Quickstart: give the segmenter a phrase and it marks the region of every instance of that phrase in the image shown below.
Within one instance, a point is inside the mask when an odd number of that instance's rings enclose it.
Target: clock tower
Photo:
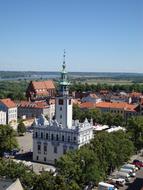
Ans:
[[[66,68],[65,57],[65,52],[64,50],[63,61],[61,75],[60,81],[59,83],[59,87],[58,94],[56,98],[56,108],[55,106],[56,112],[56,117],[55,117],[57,121],[61,126],[61,127],[66,128],[72,128],[72,97],[69,96],[69,86],[70,84],[68,80]]]

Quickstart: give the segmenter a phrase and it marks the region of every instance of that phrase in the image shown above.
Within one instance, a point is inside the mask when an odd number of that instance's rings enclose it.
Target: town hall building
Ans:
[[[64,60],[63,62],[61,76],[59,84],[59,88],[58,93],[56,97],[55,114],[55,118],[54,120],[50,120],[48,121],[42,114],[40,117],[36,118],[34,122],[33,141],[33,160],[35,161],[47,163],[51,164],[55,164],[56,160],[68,151],[74,150],[79,148],[83,145],[90,142],[90,141],[93,137],[93,125],[92,118],[90,122],[86,119],[83,123],[81,123],[77,120],[73,121],[72,118],[72,98],[69,94],[69,86],[70,84],[68,80],[66,69],[65,58],[65,53],[64,55]]]

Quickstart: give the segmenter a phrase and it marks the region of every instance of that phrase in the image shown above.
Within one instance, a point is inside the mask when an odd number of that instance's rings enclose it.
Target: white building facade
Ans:
[[[0,125],[6,125],[6,112],[0,111]]]
[[[0,99],[0,110],[4,112],[6,112],[6,124],[8,124],[14,128],[15,130],[17,127],[17,108],[16,104],[10,99],[8,98],[6,99]]]
[[[53,164],[57,161],[56,160],[68,151],[71,151],[79,148],[83,145],[90,142],[90,141],[93,137],[93,124],[92,119],[89,123],[87,119],[85,119],[84,123],[80,123],[79,121],[72,121],[72,97],[69,96],[69,83],[67,77],[67,73],[65,69],[65,60],[63,63],[63,68],[61,74],[61,79],[59,84],[60,88],[59,89],[58,96],[56,97],[55,116],[55,120],[46,121],[48,120],[42,115],[39,118],[35,119],[33,135],[33,160],[35,161]]]

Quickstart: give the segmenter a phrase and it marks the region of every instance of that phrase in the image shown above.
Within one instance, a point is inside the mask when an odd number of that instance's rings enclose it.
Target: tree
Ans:
[[[19,135],[20,133],[20,135],[25,133],[26,132],[26,128],[23,122],[21,120],[20,123],[19,122],[17,129]]]
[[[16,138],[16,134],[14,130],[8,125],[0,125],[0,155],[2,156],[4,152],[8,151],[12,151],[13,149],[18,148],[18,144]]]
[[[141,150],[143,146],[143,116],[139,116],[137,117],[133,117],[129,119],[128,118],[127,125],[127,131],[129,135],[129,138],[132,140],[137,151]]]

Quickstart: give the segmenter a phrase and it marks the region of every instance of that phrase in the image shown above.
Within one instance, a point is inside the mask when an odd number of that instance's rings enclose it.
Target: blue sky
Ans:
[[[0,70],[18,70],[53,71],[57,71],[60,69],[62,61],[63,50],[66,49],[67,54],[66,58],[67,66],[69,71],[76,71],[109,72],[143,72],[143,0],[0,0]]]

